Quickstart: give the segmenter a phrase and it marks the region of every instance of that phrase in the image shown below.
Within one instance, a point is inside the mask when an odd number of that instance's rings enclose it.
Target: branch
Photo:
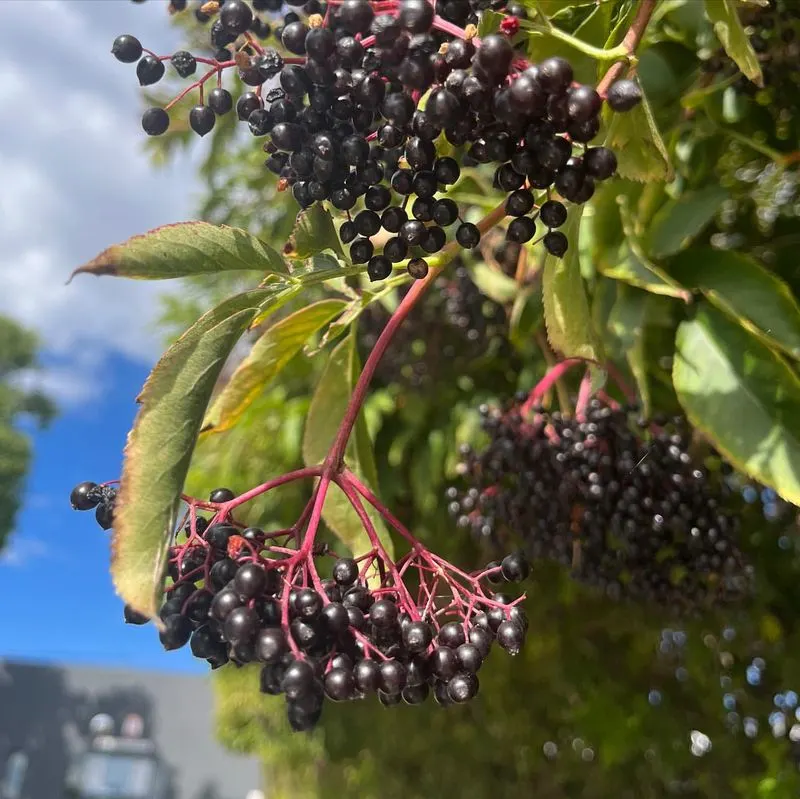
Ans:
[[[621,44],[621,48],[625,51],[628,60],[633,56],[644,35],[646,28],[655,9],[657,0],[641,0],[637,13]],[[627,65],[627,61],[619,61],[611,66],[607,71],[596,88],[599,95],[605,97],[608,89],[615,81],[619,79]]]
[[[328,475],[340,471],[346,446],[366,396],[369,385],[380,360],[398,329],[410,312],[444,267],[452,261],[461,250],[461,246],[454,241],[444,248],[426,278],[416,281],[399,305],[381,333],[365,363],[354,390],[333,444],[325,462],[325,470]],[[476,224],[482,234],[498,223],[506,215],[505,200]]]

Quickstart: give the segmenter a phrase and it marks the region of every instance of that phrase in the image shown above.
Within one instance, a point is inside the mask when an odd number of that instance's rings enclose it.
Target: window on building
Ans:
[[[82,766],[80,780],[80,799],[150,799],[154,798],[157,773],[157,762],[152,758],[122,754],[93,752],[86,755]]]
[[[0,796],[3,799],[21,799],[23,787],[28,767],[29,759],[27,755],[21,751],[14,751],[7,757],[4,767],[0,784]]]

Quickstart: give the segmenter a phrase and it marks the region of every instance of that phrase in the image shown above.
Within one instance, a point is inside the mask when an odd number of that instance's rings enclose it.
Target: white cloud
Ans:
[[[83,402],[98,390],[103,363],[112,353],[150,363],[158,355],[159,341],[153,324],[160,311],[159,296],[178,289],[174,283],[149,283],[82,276],[66,286],[70,271],[112,244],[158,225],[189,218],[196,184],[189,158],[168,170],[154,171],[142,149],[144,136],[139,125],[141,101],[133,67],[117,63],[109,53],[112,40],[121,32],[133,32],[149,45],[168,52],[178,46],[180,34],[169,24],[164,4],[88,3],[77,0],[43,0],[38,2],[7,0],[0,4],[0,26],[10,35],[0,57],[0,127],[0,174],[4,178],[0,198],[0,313],[7,313],[41,333],[47,355],[58,355],[58,365],[37,378],[66,402]],[[30,41],[37,41],[37,58],[30,58]]]
[[[0,565],[20,568],[33,561],[40,561],[48,555],[49,548],[45,541],[31,537],[27,537],[17,534],[11,537],[7,545],[0,553]]]

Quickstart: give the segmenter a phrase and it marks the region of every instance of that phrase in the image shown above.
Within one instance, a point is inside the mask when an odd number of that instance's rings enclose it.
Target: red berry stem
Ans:
[[[635,17],[630,27],[626,33],[621,44],[626,51],[629,57],[634,54],[644,35],[648,24],[656,7],[656,0],[640,0],[640,4]],[[618,61],[609,68],[597,86],[596,91],[604,99],[609,88],[622,74],[626,67],[626,61]]]

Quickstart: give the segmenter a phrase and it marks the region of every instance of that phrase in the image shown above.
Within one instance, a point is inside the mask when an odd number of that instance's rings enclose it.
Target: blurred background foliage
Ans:
[[[686,619],[660,609],[615,603],[584,588],[551,563],[536,564],[529,588],[530,634],[520,657],[493,659],[483,673],[480,699],[466,707],[383,707],[376,701],[327,707],[318,730],[308,736],[289,733],[281,701],[258,694],[258,669],[226,667],[216,674],[219,735],[229,747],[261,756],[271,797],[486,797],[795,797],[800,795],[800,638],[796,609],[800,604],[800,554],[796,508],[744,475],[732,475],[742,497],[743,544],[756,568],[757,591],[740,605]],[[676,330],[706,304],[714,304],[745,330],[756,358],[762,345],[789,370],[774,377],[779,402],[780,381],[797,378],[799,270],[796,248],[800,238],[798,183],[799,7],[791,1],[739,3],[732,0],[660,0],[636,65],[652,113],[605,132],[620,154],[620,177],[598,191],[581,225],[579,256],[594,331],[609,358],[634,382],[648,411],[674,413],[681,408],[672,378]],[[448,516],[445,491],[457,478],[459,444],[480,442],[477,407],[530,387],[554,360],[544,332],[541,279],[544,255],[537,244],[512,253],[488,236],[479,257],[449,267],[406,324],[385,359],[366,409],[383,499],[426,544],[464,565],[476,566],[492,555],[487,544],[474,540]],[[312,343],[283,370],[231,430],[201,439],[186,489],[197,497],[222,484],[240,491],[300,465],[304,420],[326,357]],[[198,208],[199,218],[246,228],[281,249],[290,232],[295,212],[291,198],[279,195],[259,149],[228,114],[200,146],[176,121],[166,136],[147,141],[156,163],[164,163],[181,148],[196,147],[206,190]],[[638,4],[635,0],[528,0],[523,40],[533,61],[555,52],[572,59],[581,79],[602,74],[604,68],[547,32],[551,24],[597,47],[617,44]],[[235,288],[258,283],[258,274],[186,280],[184,295],[165,304],[162,324],[168,340]],[[736,449],[731,400],[751,389],[745,377],[708,370],[708,381],[734,384],[702,431],[742,469],[754,475],[747,453]],[[307,500],[306,486],[270,493],[251,512],[261,526],[290,526]],[[485,174],[469,169],[453,192],[477,216],[495,203]],[[388,291],[357,320],[363,358],[399,296]],[[748,35],[738,49],[723,50],[712,23],[726,14],[738,15]],[[191,48],[202,34],[180,15]],[[345,298],[360,287],[343,283],[335,288]]]
[[[35,335],[10,318],[0,315],[0,550],[2,550],[13,528],[23,493],[23,482],[31,463],[32,451],[28,426],[32,424],[41,426],[45,425],[53,418],[56,409],[51,400],[40,390],[31,386],[37,364],[39,344]]]

